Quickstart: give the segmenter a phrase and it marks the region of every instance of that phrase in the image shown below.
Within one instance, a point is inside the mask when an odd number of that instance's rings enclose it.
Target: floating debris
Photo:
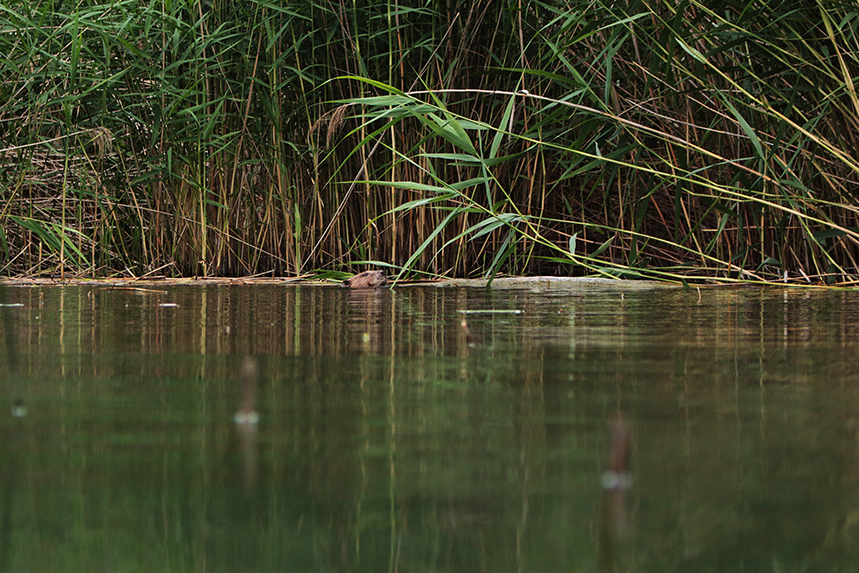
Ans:
[[[468,314],[512,314],[517,315],[524,314],[524,310],[514,309],[510,310],[494,309],[475,309],[473,310],[458,310],[457,313]]]

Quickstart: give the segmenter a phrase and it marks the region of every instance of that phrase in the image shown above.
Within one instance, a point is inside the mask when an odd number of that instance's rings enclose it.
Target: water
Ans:
[[[450,571],[848,571],[859,561],[855,541],[859,528],[859,371],[856,367],[859,299],[857,292],[745,289],[653,290],[588,285],[567,291],[406,288],[362,292],[330,287],[243,286],[157,287],[124,290],[90,286],[7,288],[7,308],[15,334],[18,377],[3,346],[0,370],[10,408],[15,394],[27,401],[26,418],[0,417],[0,571]],[[260,424],[235,424],[233,418],[253,384],[240,381],[245,357],[254,356],[259,373],[254,404]],[[632,487],[606,490],[600,484],[613,469],[631,475]],[[628,440],[630,466],[615,460]]]

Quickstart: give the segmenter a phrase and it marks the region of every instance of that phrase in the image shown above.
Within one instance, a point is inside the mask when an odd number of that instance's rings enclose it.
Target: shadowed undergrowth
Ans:
[[[68,3],[44,1],[0,8],[0,193],[0,254],[4,275],[301,275],[318,270],[358,270],[373,261],[403,275],[592,274],[629,277],[846,283],[857,278],[857,156],[857,11],[849,3],[539,2],[290,3],[284,6],[266,2]]]

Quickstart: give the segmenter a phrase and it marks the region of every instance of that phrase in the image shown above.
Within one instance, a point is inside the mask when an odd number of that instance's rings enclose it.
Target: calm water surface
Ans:
[[[449,572],[612,571],[853,571],[859,560],[859,293],[768,289],[702,290],[644,290],[590,285],[567,291],[407,288],[362,292],[330,287],[254,286],[113,289],[91,286],[5,289],[18,365],[0,345],[0,374],[7,405],[20,395],[29,409],[26,418],[0,417],[0,571],[295,571]],[[234,412],[255,397],[240,373],[248,355],[258,364],[257,426],[234,424]]]

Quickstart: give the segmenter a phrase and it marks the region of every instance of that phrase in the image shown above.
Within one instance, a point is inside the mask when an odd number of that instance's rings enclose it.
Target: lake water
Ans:
[[[757,289],[643,289],[621,283],[540,290],[413,287],[365,291],[316,286],[173,286],[121,289],[93,286],[6,287],[4,342],[14,332],[14,361],[8,344],[0,345],[0,377],[7,402],[0,423],[0,571],[230,571],[514,572],[625,571],[853,571],[859,560],[859,293],[846,291]],[[235,423],[239,409],[256,409],[259,424]],[[24,400],[28,415],[20,419],[7,414],[16,398]],[[259,376],[242,373],[249,356]]]

